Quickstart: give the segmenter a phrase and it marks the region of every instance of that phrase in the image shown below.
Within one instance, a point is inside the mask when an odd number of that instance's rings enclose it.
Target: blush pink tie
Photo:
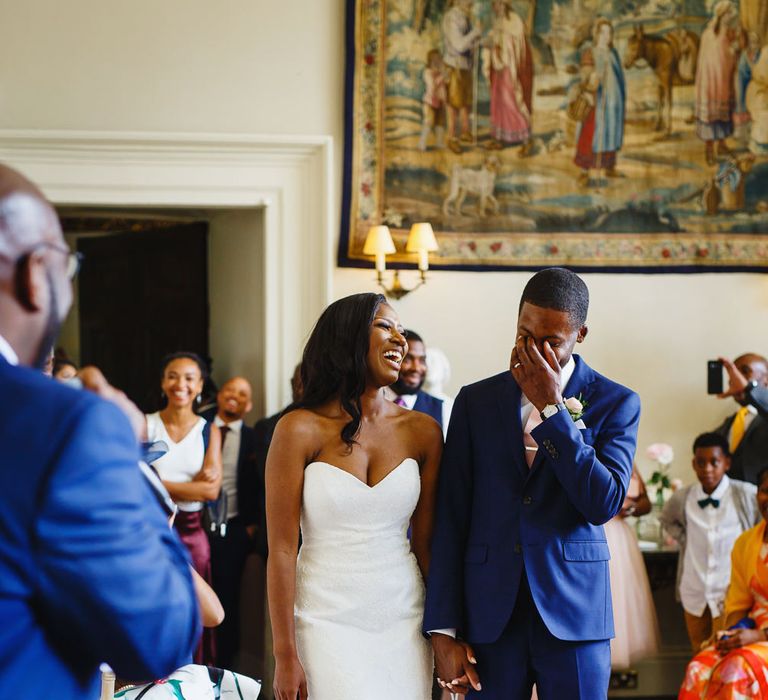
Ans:
[[[523,440],[525,449],[525,456],[528,467],[531,468],[539,447],[531,435],[531,431],[542,423],[540,412],[533,406],[524,430]]]

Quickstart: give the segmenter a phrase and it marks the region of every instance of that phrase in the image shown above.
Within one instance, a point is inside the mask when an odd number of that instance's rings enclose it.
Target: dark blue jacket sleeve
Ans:
[[[43,613],[63,639],[77,639],[84,653],[109,663],[120,678],[149,679],[162,677],[189,661],[200,634],[200,620],[186,552],[171,528],[138,468],[138,449],[127,419],[115,406],[103,401],[89,401],[79,405],[79,414],[65,418],[70,424],[67,436],[58,450],[41,493],[35,536],[36,556],[39,565],[36,591]]]
[[[441,461],[438,485],[438,492],[425,606],[424,632],[445,628],[455,628],[460,631],[463,626],[463,610],[464,552],[470,524],[472,497],[472,447],[467,410],[466,392],[463,388],[456,398],[450,420],[446,444]]]
[[[531,432],[540,449],[544,448],[545,455],[573,505],[587,521],[595,525],[601,525],[615,516],[620,510],[625,498],[632,471],[640,413],[640,399],[634,392],[625,391],[607,414],[594,437],[594,445],[586,444],[568,411],[561,411],[544,421]]]

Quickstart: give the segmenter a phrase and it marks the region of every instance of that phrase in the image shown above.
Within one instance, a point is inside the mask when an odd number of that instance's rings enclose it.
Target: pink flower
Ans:
[[[569,411],[573,413],[581,413],[583,410],[583,405],[578,399],[574,397],[569,398],[565,399],[564,404]]]
[[[670,465],[674,458],[673,448],[669,445],[664,443],[652,443],[646,450],[646,455],[652,460],[657,462],[661,465]]]

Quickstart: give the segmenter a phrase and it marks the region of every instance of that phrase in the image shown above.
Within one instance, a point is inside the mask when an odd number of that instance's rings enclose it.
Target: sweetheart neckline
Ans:
[[[411,457],[405,457],[398,465],[393,468],[380,480],[374,484],[370,485],[360,479],[350,472],[328,462],[320,460],[316,460],[306,465],[305,470],[315,464],[325,465],[332,469],[348,476],[366,488],[371,491],[375,490],[378,486],[385,482],[392,474],[400,469],[406,462],[411,461],[415,463],[418,469],[418,461]]]

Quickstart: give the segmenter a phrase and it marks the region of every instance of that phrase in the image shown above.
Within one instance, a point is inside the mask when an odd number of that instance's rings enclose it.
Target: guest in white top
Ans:
[[[150,442],[162,441],[169,447],[168,452],[152,463],[167,490],[179,507],[174,525],[182,541],[189,550],[194,568],[207,583],[211,584],[210,549],[207,537],[201,525],[201,513],[204,502],[218,498],[222,479],[220,430],[215,426],[208,426],[205,420],[194,413],[194,406],[202,391],[205,368],[202,359],[193,353],[180,352],[165,356],[162,365],[161,389],[168,402],[164,409],[147,416],[147,435]],[[210,664],[215,663],[215,646],[211,630],[206,630],[195,654],[195,663]]]
[[[728,477],[726,473],[730,467],[730,453],[727,440],[718,433],[705,433],[695,438],[693,468],[699,482],[677,491],[665,506],[661,516],[662,523],[671,536],[680,543],[678,574],[678,594],[684,610],[686,625],[693,650],[698,651],[702,644],[722,627],[725,595],[729,583],[731,566],[730,557],[733,544],[741,533],[756,524],[759,516],[756,505],[756,486]]]

